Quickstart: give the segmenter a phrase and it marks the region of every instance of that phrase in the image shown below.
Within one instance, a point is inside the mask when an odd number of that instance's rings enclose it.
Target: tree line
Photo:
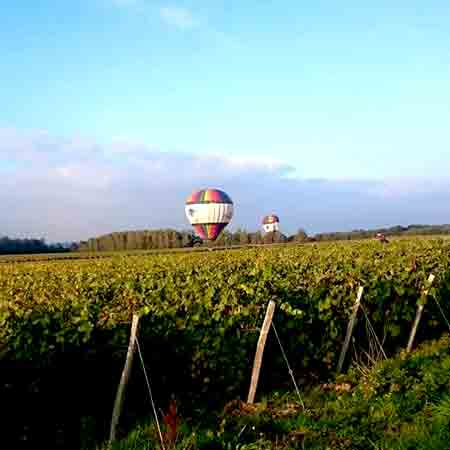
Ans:
[[[53,243],[49,244],[43,239],[26,238],[22,239],[13,239],[6,236],[0,238],[0,254],[22,254],[55,253],[73,251],[86,251],[90,252],[182,248],[206,245],[189,230],[180,231],[172,229],[159,229],[157,230],[146,230],[115,232],[76,243]],[[278,243],[349,240],[373,238],[378,232],[388,236],[441,235],[450,235],[450,225],[426,225],[414,224],[406,226],[399,225],[391,227],[366,230],[362,229],[345,232],[320,233],[310,236],[303,229],[299,229],[295,234],[287,236],[278,232],[264,234],[259,231],[255,232],[249,232],[243,229],[239,229],[233,232],[224,230],[215,242],[207,244],[213,246],[253,245],[260,245]]]
[[[21,238],[15,239],[5,236],[0,238],[0,255],[17,254],[26,254],[49,253],[67,252],[77,248],[75,245],[66,243],[47,244],[45,239]]]
[[[414,224],[406,226],[397,225],[392,227],[380,228],[368,230],[361,229],[348,232],[340,232],[322,233],[314,235],[314,239],[318,241],[341,240],[355,240],[373,238],[378,233],[384,234],[386,236],[403,236],[426,235],[450,235],[450,224],[438,225],[427,225]]]
[[[80,242],[77,250],[94,252],[99,251],[142,250],[179,248],[210,245],[211,246],[256,245],[296,242],[313,242],[343,240],[355,240],[373,238],[378,232],[387,236],[430,235],[450,235],[450,225],[416,225],[402,226],[398,225],[393,227],[366,230],[362,229],[344,232],[319,233],[309,237],[304,229],[299,229],[295,234],[287,236],[279,232],[268,233],[254,232],[249,232],[241,228],[233,232],[224,230],[214,242],[205,244],[190,231],[179,231],[172,229],[150,230],[115,232]]]
[[[136,250],[164,249],[202,246],[206,245],[213,246],[225,246],[240,245],[281,243],[293,240],[303,240],[307,239],[305,231],[295,236],[288,237],[279,232],[269,233],[264,235],[260,232],[248,232],[242,229],[232,232],[225,230],[220,234],[216,241],[206,244],[199,239],[190,231],[179,231],[171,229],[164,229],[162,230],[147,230],[116,232],[108,234],[81,242],[78,249],[81,251],[88,251],[92,252],[99,251]]]

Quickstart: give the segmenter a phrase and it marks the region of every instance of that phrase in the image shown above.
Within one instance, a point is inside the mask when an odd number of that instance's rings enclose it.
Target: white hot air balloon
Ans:
[[[264,217],[262,223],[263,228],[264,232],[268,233],[273,232],[278,232],[280,229],[279,218],[276,214],[272,214]]]
[[[230,197],[224,192],[218,189],[209,188],[197,191],[191,194],[186,201],[185,208],[186,215],[198,236],[203,240],[208,240],[212,241],[216,240],[222,230],[226,227],[233,217],[233,203]]]

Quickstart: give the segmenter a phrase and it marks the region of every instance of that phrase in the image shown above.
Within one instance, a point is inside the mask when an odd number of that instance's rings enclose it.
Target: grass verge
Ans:
[[[357,367],[329,384],[316,386],[304,395],[305,411],[301,407],[297,398],[291,393],[275,392],[255,405],[249,405],[237,400],[230,403],[218,414],[204,414],[205,420],[201,423],[194,424],[187,419],[183,420],[176,414],[172,414],[172,424],[169,416],[165,417],[163,428],[166,449],[187,450],[201,449],[220,450],[262,450],[266,449],[289,450],[297,449],[320,450],[337,449],[442,450],[450,448],[450,336],[444,335],[440,340],[424,343],[410,355],[402,354],[397,357],[380,362],[369,369]],[[139,450],[160,448],[155,426],[151,423],[139,425],[123,440],[114,444],[112,450]]]

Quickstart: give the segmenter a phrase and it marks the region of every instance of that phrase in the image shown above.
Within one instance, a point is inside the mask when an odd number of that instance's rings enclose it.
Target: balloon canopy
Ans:
[[[218,189],[209,188],[193,192],[186,201],[185,208],[185,212],[187,217],[194,229],[197,235],[203,240],[216,240],[222,230],[226,227],[233,217],[233,203],[228,194]]]
[[[279,218],[276,214],[272,214],[264,217],[262,222],[263,228],[264,231],[268,233],[271,232],[279,231]]]
[[[280,221],[278,216],[274,214],[270,214],[272,215],[268,215],[263,218],[263,224],[269,224],[276,223]]]

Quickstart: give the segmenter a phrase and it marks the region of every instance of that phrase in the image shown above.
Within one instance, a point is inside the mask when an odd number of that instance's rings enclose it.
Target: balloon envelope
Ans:
[[[268,233],[271,232],[279,231],[279,218],[276,214],[272,214],[264,217],[262,222],[263,226],[263,230]]]
[[[218,189],[209,188],[197,191],[191,194],[186,201],[185,210],[186,215],[198,236],[203,240],[210,240],[214,241],[231,220],[233,215],[233,203],[230,197],[224,192]]]

